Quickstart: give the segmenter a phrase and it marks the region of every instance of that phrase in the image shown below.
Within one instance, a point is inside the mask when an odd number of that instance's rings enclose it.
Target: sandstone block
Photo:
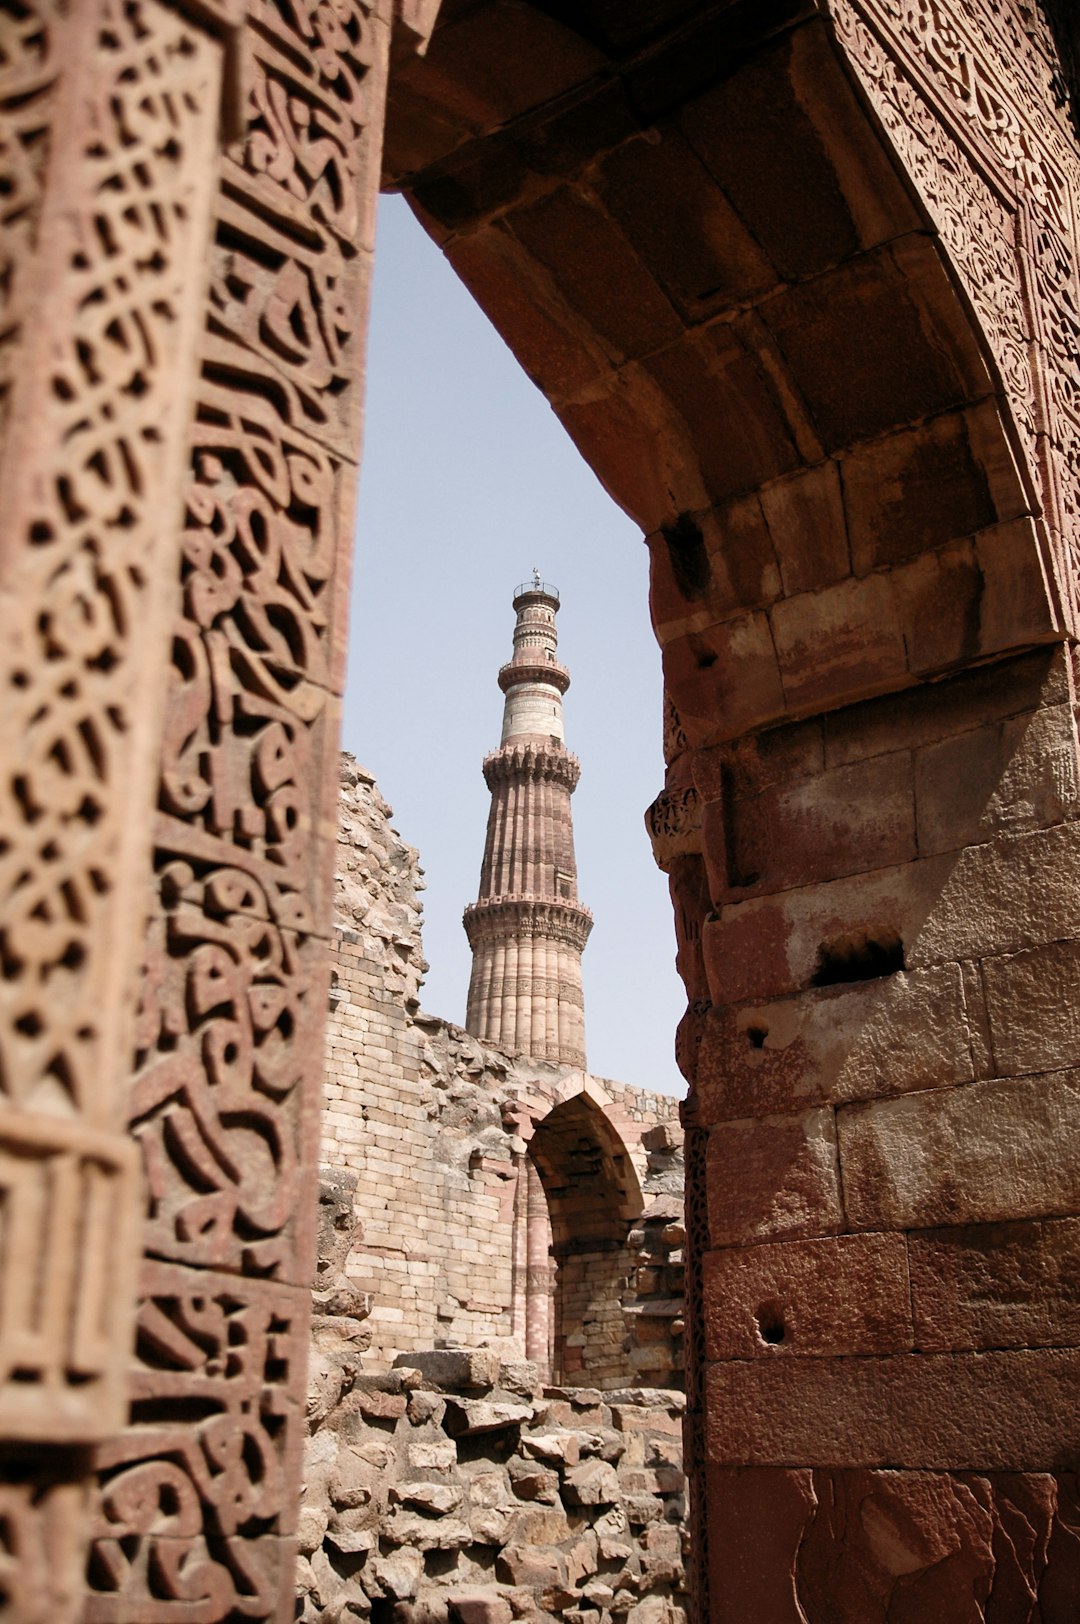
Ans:
[[[1067,1219],[996,1224],[914,1232],[908,1238],[915,1346],[926,1351],[1019,1347],[1072,1346],[1080,1344],[1080,1219]]]
[[[1055,1349],[971,1353],[913,1354],[836,1359],[730,1360],[707,1367],[707,1457],[718,1464],[780,1466],[795,1460],[810,1466],[882,1466],[943,1469],[1042,1471],[1080,1466],[1080,1351]]]
[[[842,986],[808,990],[795,998],[710,1010],[704,1022],[696,1079],[701,1124],[828,1103],[840,1103],[970,1081],[974,1076],[960,966],[945,965]]]
[[[712,1521],[709,1546],[710,1588],[714,1624],[745,1624],[752,1619],[764,1624],[797,1624],[796,1560],[807,1526],[818,1507],[810,1470],[776,1470],[726,1467],[711,1463],[706,1466],[707,1497]]]
[[[1000,835],[990,842],[963,850],[942,874],[943,882],[918,932],[905,937],[908,967],[950,959],[973,959],[1012,952],[1045,942],[1071,939],[1076,930],[1076,898],[1080,884],[1080,825],[1071,821],[1051,829],[1016,835]],[[931,858],[926,866],[940,865],[941,858]]]
[[[327,1543],[331,1544],[342,1554],[352,1556],[369,1552],[377,1547],[378,1533],[374,1527],[355,1529],[346,1526],[332,1518],[325,1537]]]
[[[522,1446],[525,1453],[539,1459],[572,1466],[577,1464],[581,1451],[581,1435],[573,1432],[534,1432],[523,1435]]]
[[[709,1252],[702,1261],[707,1357],[711,1359],[742,1359],[781,1355],[817,1355],[892,1353],[910,1349],[912,1336],[905,1239],[901,1234],[846,1236]]]
[[[498,1403],[490,1401],[453,1398],[448,1400],[444,1422],[447,1433],[454,1437],[477,1434],[523,1424],[533,1418],[533,1408],[531,1404]]]
[[[453,1484],[416,1481],[390,1486],[389,1496],[390,1502],[413,1506],[434,1516],[442,1516],[460,1506],[462,1499],[462,1490]]]
[[[710,1129],[706,1173],[710,1236],[713,1246],[728,1246],[772,1239],[829,1233],[841,1227],[842,1220],[835,1127],[832,1110],[825,1108],[790,1116],[726,1122]]]
[[[422,1470],[451,1470],[457,1463],[457,1451],[454,1443],[446,1438],[436,1437],[409,1441],[406,1447],[407,1459],[412,1468]]]
[[[905,753],[898,752],[818,773],[793,783],[777,784],[750,796],[731,794],[721,803],[708,803],[703,820],[703,846],[714,903],[783,890],[909,861],[916,855],[915,809],[910,762]]]
[[[839,473],[836,462],[828,461],[765,486],[759,496],[778,559],[785,595],[791,597],[835,583],[848,575],[850,564]]]
[[[619,1479],[611,1463],[595,1459],[580,1464],[567,1471],[564,1484],[564,1497],[571,1505],[586,1506],[613,1505],[619,1500]]]
[[[394,1361],[394,1368],[409,1367],[420,1371],[427,1384],[440,1389],[487,1389],[497,1384],[501,1360],[498,1353],[488,1349],[441,1349],[399,1354]]]
[[[664,1509],[663,1502],[655,1496],[647,1494],[626,1495],[623,1500],[623,1505],[629,1525],[641,1527],[663,1518]]]
[[[376,1557],[371,1564],[374,1580],[383,1594],[399,1600],[406,1600],[415,1597],[424,1568],[423,1556],[418,1549],[400,1548],[390,1554]]]
[[[1080,1064],[1080,941],[1055,941],[1017,954],[985,959],[982,968],[987,1014],[996,1072],[1009,1076]]]
[[[474,1538],[477,1543],[501,1546],[508,1542],[515,1520],[515,1512],[508,1506],[477,1511],[471,1515],[470,1524]]]
[[[908,678],[905,644],[894,595],[886,578],[878,573],[859,580],[848,578],[820,590],[781,600],[770,610],[770,621],[786,699],[791,708],[829,708],[866,693],[903,685]]]
[[[945,739],[916,752],[915,777],[920,852],[928,855],[985,841],[994,835],[1050,827],[1076,816],[1078,794],[1076,744],[1070,706],[1061,705],[992,723]]]
[[[851,1228],[902,1229],[1001,1221],[1019,1217],[1069,1215],[1080,1209],[1080,1073],[1066,1072],[1018,1080],[984,1082],[840,1108],[837,1119],[846,1215]]]
[[[496,1555],[496,1575],[503,1583],[535,1589],[560,1582],[563,1576],[563,1560],[559,1552],[552,1550],[538,1550],[527,1545],[512,1544],[506,1547]]]
[[[453,1624],[510,1624],[515,1615],[509,1601],[493,1589],[469,1591],[454,1591],[448,1598],[449,1617]]]
[[[405,1394],[382,1392],[374,1389],[366,1391],[360,1388],[352,1396],[356,1408],[365,1418],[381,1420],[396,1420],[405,1414],[407,1400]]]
[[[398,1506],[382,1524],[382,1537],[396,1545],[413,1547],[421,1551],[429,1549],[448,1550],[458,1549],[472,1542],[472,1533],[467,1523],[450,1517],[430,1517]]]
[[[733,616],[697,632],[680,635],[664,647],[664,683],[677,709],[688,741],[695,746],[707,746],[783,716],[785,707],[783,686],[767,618],[760,610]]]
[[[963,956],[944,935],[933,955],[922,950],[921,934],[958,864],[939,856],[857,876],[851,876],[783,893],[724,905],[718,918],[703,926],[702,945],[711,998],[714,1004],[741,1003],[788,995],[811,985],[841,955],[901,944],[906,967]]]
[[[559,1496],[559,1473],[523,1461],[511,1460],[508,1465],[510,1480],[518,1499],[555,1504]]]
[[[519,1508],[515,1516],[511,1538],[511,1542],[520,1546],[560,1545],[570,1537],[570,1523],[561,1506],[549,1507],[536,1506],[527,1508]]]
[[[969,434],[967,415],[960,409],[855,448],[843,458],[844,502],[855,574],[861,575],[968,535],[993,523],[999,515]]]

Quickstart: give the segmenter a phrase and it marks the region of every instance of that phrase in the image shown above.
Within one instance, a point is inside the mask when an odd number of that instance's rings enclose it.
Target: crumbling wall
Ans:
[[[522,1336],[522,1258],[515,1259],[515,1203],[520,1224],[519,1182],[532,1134],[557,1105],[579,1097],[610,1131],[612,1196],[624,1210],[620,1231],[602,1257],[566,1256],[558,1289],[566,1292],[558,1357],[570,1382],[623,1386],[629,1380],[678,1381],[681,1364],[681,1316],[654,1306],[677,1295],[681,1256],[672,1259],[662,1282],[642,1264],[639,1214],[662,1196],[681,1203],[681,1137],[675,1099],[552,1066],[530,1064],[486,1048],[459,1027],[422,1013],[421,871],[417,852],[401,840],[373,780],[351,757],[343,754],[334,947],[322,1156],[325,1163],[355,1173],[354,1213],[360,1228],[347,1268],[354,1285],[371,1296],[369,1369],[386,1369],[397,1352],[445,1345],[476,1346]]]
[[[535,1366],[481,1350],[414,1353],[388,1374],[351,1374],[336,1405],[313,1408],[299,1536],[298,1615],[303,1624],[340,1624],[349,1619],[394,1620],[394,1624],[509,1624],[512,1619],[569,1620],[573,1624],[684,1624],[685,1487],[682,1469],[682,1395],[668,1391],[541,1388]]]

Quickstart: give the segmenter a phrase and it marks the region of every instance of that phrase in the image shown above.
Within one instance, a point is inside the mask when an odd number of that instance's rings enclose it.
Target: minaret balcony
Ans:
[[[570,684],[569,670],[554,660],[527,657],[522,659],[516,658],[501,667],[498,674],[499,687],[504,694],[511,688],[528,683],[540,683],[554,688],[561,694],[565,694]]]

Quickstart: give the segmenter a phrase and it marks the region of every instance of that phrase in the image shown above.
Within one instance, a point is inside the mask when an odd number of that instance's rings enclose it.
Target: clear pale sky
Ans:
[[[427,1012],[463,1023],[470,959],[460,914],[477,892],[488,805],[481,759],[499,743],[502,702],[495,675],[511,652],[513,588],[536,568],[560,589],[559,652],[573,679],[565,703],[567,747],[580,757],[583,773],[573,803],[580,894],[596,920],[583,960],[588,1064],[593,1073],[668,1092],[684,1091],[673,1060],[673,1033],[686,1001],[674,970],[674,932],[665,876],[654,868],[642,814],[662,785],[660,660],[647,613],[647,554],[640,532],[604,491],[541,396],[399,197],[380,202],[367,383],[367,413],[352,598],[352,632],[342,743],[375,775],[404,840],[418,847],[426,876],[424,946],[430,969],[421,998]]]

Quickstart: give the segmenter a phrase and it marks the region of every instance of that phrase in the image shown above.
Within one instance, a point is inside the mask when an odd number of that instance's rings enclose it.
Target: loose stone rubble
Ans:
[[[510,1620],[569,1620],[573,1624],[682,1624],[685,1619],[682,1440],[683,1395],[668,1390],[634,1389],[611,1391],[541,1386],[534,1364],[502,1359],[498,1350],[441,1350],[401,1355],[398,1367],[383,1375],[357,1371],[357,1338],[339,1327],[337,1344],[325,1318],[316,1332],[321,1371],[312,1391],[311,1423],[299,1533],[298,1618],[305,1624],[341,1624],[350,1619],[393,1619],[396,1624],[510,1624]]]

